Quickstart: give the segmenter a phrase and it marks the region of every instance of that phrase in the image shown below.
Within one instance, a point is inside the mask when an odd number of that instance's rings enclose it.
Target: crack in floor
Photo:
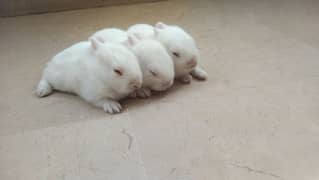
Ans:
[[[128,150],[130,150],[133,142],[134,138],[132,135],[125,131],[127,130],[124,128],[122,130],[122,134],[126,135],[128,138],[129,142],[128,146]]]
[[[232,163],[231,165],[237,168],[244,169],[248,171],[249,172],[251,172],[264,175],[270,176],[274,178],[281,179],[283,180],[284,179],[280,176],[273,173],[264,171],[262,170],[254,169],[250,167],[245,165],[235,164]]]
[[[173,175],[173,174],[176,170],[178,168],[174,167],[176,168],[171,168],[171,169],[167,175],[159,179],[161,180],[165,179],[172,175]]]
[[[175,172],[177,168],[172,168],[169,174],[170,175],[171,175]]]

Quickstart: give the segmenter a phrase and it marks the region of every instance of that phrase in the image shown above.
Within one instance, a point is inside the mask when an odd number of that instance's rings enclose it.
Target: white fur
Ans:
[[[94,37],[100,41],[103,42],[107,41],[108,42],[118,43],[119,42],[123,42],[127,41],[127,33],[124,31],[120,29],[116,28],[106,28],[108,29],[103,29],[98,31],[94,33],[91,37]]]
[[[207,73],[202,69],[198,65],[200,57],[199,51],[193,38],[186,32],[181,28],[177,26],[167,25],[163,23],[159,22],[154,27],[150,25],[146,24],[137,24],[132,26],[128,28],[127,32],[130,36],[130,34],[137,34],[143,38],[155,38],[164,45],[167,51],[172,58],[174,63],[175,73],[175,77],[183,82],[188,83],[190,82],[190,77],[185,77],[190,73],[194,77],[201,80],[205,80],[207,77]],[[179,57],[175,56],[174,52],[178,53]],[[185,79],[189,79],[186,82]]]
[[[140,37],[145,38],[153,38],[155,33],[154,31],[154,27],[150,25],[146,24],[136,24],[131,26],[130,26],[127,31],[128,35],[138,34]]]
[[[143,77],[143,83],[142,88],[137,91],[137,96],[142,97],[147,97],[151,95],[151,91],[149,90],[162,91],[167,89],[173,84],[174,74],[174,66],[171,58],[167,52],[163,45],[156,40],[150,39],[140,39],[134,35],[127,36],[126,32],[120,29],[110,28],[96,32],[93,36],[103,42],[105,41],[108,42],[108,41],[126,44],[128,48],[132,50],[137,57],[142,71]],[[154,72],[156,74],[155,76],[150,72]]]
[[[43,75],[39,83],[37,90],[37,95],[41,97],[45,96],[52,92],[52,89],[74,93],[78,95],[88,102],[97,107],[103,108],[107,113],[115,113],[120,112],[121,106],[118,102],[118,100],[124,97],[138,88],[140,88],[142,83],[142,74],[135,55],[122,45],[110,43],[101,43],[92,37],[89,42],[80,42],[66,49],[59,53],[49,62],[44,70]],[[117,74],[114,70],[122,71],[122,75]]]

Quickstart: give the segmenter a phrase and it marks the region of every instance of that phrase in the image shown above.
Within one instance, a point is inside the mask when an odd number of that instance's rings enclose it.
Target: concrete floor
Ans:
[[[254,1],[250,0],[184,1],[179,0],[154,3],[112,7],[0,19],[0,158],[0,180],[196,180],[319,180],[319,175],[319,18],[319,1],[309,0]],[[125,28],[134,23],[144,22],[153,24],[159,20],[169,23],[178,24],[187,29],[196,39],[202,54],[202,64],[209,73],[209,80],[205,82],[194,82],[190,85],[176,84],[169,92],[158,95],[146,100],[129,100],[124,102],[124,113],[112,116],[90,106],[75,96],[57,93],[42,99],[35,97],[34,90],[45,64],[54,54],[76,42],[85,39],[96,30],[112,26]]]

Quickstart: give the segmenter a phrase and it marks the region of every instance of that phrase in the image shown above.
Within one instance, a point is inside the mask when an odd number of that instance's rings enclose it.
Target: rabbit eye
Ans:
[[[114,69],[114,71],[117,75],[122,76],[123,74],[123,72],[122,71],[118,69]]]
[[[157,76],[157,73],[151,70],[150,69],[150,73],[155,77]]]
[[[173,55],[176,57],[180,57],[180,54],[176,52],[173,52]]]

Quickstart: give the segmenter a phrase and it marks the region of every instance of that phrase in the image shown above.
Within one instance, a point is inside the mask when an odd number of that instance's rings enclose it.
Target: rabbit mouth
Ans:
[[[131,88],[134,90],[136,90],[140,88],[138,85],[135,85]]]
[[[197,61],[195,57],[193,57],[188,61],[187,62],[186,66],[189,68],[193,68],[197,65]]]
[[[196,67],[197,63],[196,62],[194,63],[188,63],[186,66],[187,68],[192,69]]]

